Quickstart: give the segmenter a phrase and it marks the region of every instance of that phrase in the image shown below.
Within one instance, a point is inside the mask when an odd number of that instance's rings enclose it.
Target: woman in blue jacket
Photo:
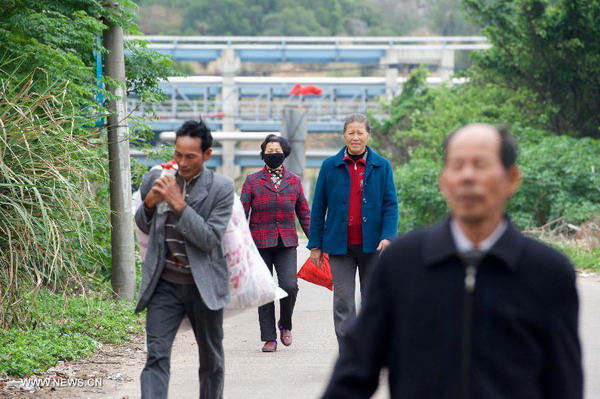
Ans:
[[[360,283],[364,288],[369,263],[378,251],[382,251],[397,234],[398,214],[397,192],[394,185],[392,169],[390,162],[377,154],[367,144],[370,138],[371,124],[363,114],[352,114],[345,119],[343,135],[346,146],[335,155],[325,160],[321,167],[316,186],[312,205],[308,247],[311,251],[310,258],[317,265],[321,264],[323,253],[329,253],[333,278],[334,296],[334,324],[338,343],[345,332],[345,324],[356,315],[355,294],[355,280],[358,267]]]

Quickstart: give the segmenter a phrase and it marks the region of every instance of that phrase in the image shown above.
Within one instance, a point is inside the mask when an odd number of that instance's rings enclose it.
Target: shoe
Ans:
[[[288,346],[292,345],[292,334],[291,330],[284,329],[280,324],[279,326],[280,334],[280,338],[283,345]]]
[[[272,341],[266,341],[262,348],[262,352],[275,352],[277,348],[277,341],[276,340],[272,340]]]

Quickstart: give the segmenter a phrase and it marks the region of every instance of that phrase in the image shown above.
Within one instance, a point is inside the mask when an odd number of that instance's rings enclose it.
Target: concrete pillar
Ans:
[[[395,49],[390,47],[386,52],[385,56],[381,58],[380,65],[385,66],[386,88],[386,98],[390,99],[394,97],[397,92],[398,86],[397,87],[398,73],[398,53]]]
[[[235,150],[238,140],[225,140],[220,143],[222,143],[222,164],[218,170],[218,172],[235,180],[241,175],[241,167],[235,164]]]
[[[451,78],[454,73],[455,64],[454,55],[455,51],[451,49],[444,49],[441,51],[440,70],[439,74],[443,81],[447,81]]]
[[[223,50],[218,63],[223,79],[221,94],[223,116],[221,131],[232,132],[237,131],[235,123],[239,107],[238,96],[235,86],[234,79],[241,66],[241,61],[235,54],[233,47],[228,47]],[[241,168],[235,164],[235,148],[238,141],[230,140],[222,141],[222,164],[218,172],[235,180],[241,175]]]
[[[304,170],[306,166],[306,158],[305,145],[307,134],[307,108],[303,106],[287,106],[283,108],[282,123],[282,128],[281,135],[289,141],[292,148],[291,155],[285,160],[285,167],[302,178],[304,174]]]

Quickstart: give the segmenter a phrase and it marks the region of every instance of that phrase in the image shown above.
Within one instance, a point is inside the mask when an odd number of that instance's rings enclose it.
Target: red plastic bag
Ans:
[[[312,85],[302,86],[300,84],[296,84],[290,91],[288,94],[291,95],[314,95],[319,96],[322,94],[322,90],[320,87]]]
[[[329,258],[328,254],[324,253],[322,262],[319,268],[308,258],[301,268],[299,272],[297,273],[297,277],[305,280],[311,283],[318,285],[323,286],[331,290],[333,289],[333,282]]]

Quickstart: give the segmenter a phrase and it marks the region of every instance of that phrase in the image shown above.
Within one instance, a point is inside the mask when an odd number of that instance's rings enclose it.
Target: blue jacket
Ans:
[[[319,248],[326,253],[336,255],[342,255],[347,253],[347,225],[350,190],[350,176],[346,162],[343,160],[346,146],[335,155],[325,160],[322,164],[315,188],[312,205],[308,248]],[[362,227],[363,237],[363,249],[365,253],[374,253],[381,239],[392,239],[397,235],[398,215],[398,206],[396,190],[394,184],[391,163],[374,152],[371,148],[367,147],[368,151],[365,173],[362,207],[363,223]]]

